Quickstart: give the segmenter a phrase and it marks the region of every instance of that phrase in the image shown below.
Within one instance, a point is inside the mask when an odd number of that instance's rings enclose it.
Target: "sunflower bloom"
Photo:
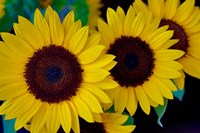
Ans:
[[[112,90],[107,90],[106,92],[114,102],[114,107],[116,112],[122,112],[126,108],[128,112],[132,115],[134,114],[138,106],[138,102],[141,107],[146,114],[150,114],[150,107],[151,105],[155,107],[159,104],[160,105],[164,105],[164,98],[173,99],[172,91],[177,89],[171,80],[172,79],[177,78],[181,76],[180,70],[182,69],[182,65],[175,60],[179,58],[185,53],[181,50],[167,49],[171,46],[175,44],[178,40],[170,39],[173,35],[173,30],[167,30],[169,26],[163,26],[159,28],[158,27],[160,23],[160,19],[158,18],[153,19],[151,13],[145,13],[141,12],[136,15],[134,10],[131,5],[126,15],[125,14],[122,8],[118,7],[116,12],[112,9],[108,7],[107,14],[107,23],[101,20],[98,21],[98,27],[99,31],[102,35],[102,42],[106,47],[105,53],[113,54],[117,57],[114,60],[118,63],[110,70],[111,74],[109,78],[113,79],[120,84],[119,86]]]
[[[56,133],[60,126],[64,129],[65,132],[69,132],[71,129],[76,133],[80,132],[78,116],[88,122],[95,122],[92,113],[103,113],[101,103],[107,103],[111,102],[110,98],[103,92],[104,87],[107,89],[115,88],[118,84],[112,80],[106,78],[110,74],[105,66],[115,58],[113,55],[103,54],[104,46],[99,45],[100,37],[98,33],[91,36],[87,35],[89,31],[88,26],[81,27],[81,21],[74,22],[74,15],[73,10],[68,14],[62,24],[58,15],[50,6],[46,10],[44,18],[38,8],[36,10],[34,16],[34,25],[26,19],[20,16],[18,19],[19,23],[14,24],[15,35],[8,33],[1,33],[3,41],[0,44],[0,64],[0,100],[6,100],[0,108],[0,114],[4,114],[6,115],[5,119],[11,119],[16,118],[15,126],[15,130],[18,130],[23,127],[28,123],[31,123],[30,129],[31,133],[37,133],[45,126],[47,129],[48,133]]]
[[[80,118],[80,128],[81,132],[88,133],[132,133],[136,126],[134,125],[122,125],[127,121],[128,117],[129,116],[125,115],[116,113],[102,113],[99,115],[93,114],[96,122],[94,123],[89,123],[84,120]],[[41,133],[48,133],[48,132],[46,128],[47,127],[43,127],[40,132]],[[61,128],[59,128],[58,133],[65,133],[63,129]],[[26,125],[25,129],[26,128],[29,132],[30,130],[30,125]],[[70,133],[75,133],[72,131],[70,131]]]
[[[89,16],[87,25],[89,25],[93,31],[94,30],[95,30],[97,26],[97,20],[101,18],[100,16],[102,12],[101,11],[100,9],[103,7],[103,3],[102,5],[101,0],[86,0],[87,3],[89,7]]]
[[[5,0],[0,0],[0,18],[2,18],[3,17],[5,13],[4,9],[5,7],[4,2],[5,4]]]
[[[180,5],[180,0],[148,0],[148,5],[147,5],[143,2],[140,0],[136,0],[133,4],[134,7],[137,13],[141,11],[147,12],[151,11],[154,17],[160,17],[161,21],[160,26],[167,25],[169,25],[169,30],[174,30],[174,34],[172,38],[177,39],[179,39],[179,42],[172,46],[170,48],[182,50],[186,53],[185,54],[177,60],[183,65],[183,70],[181,70],[182,76],[179,78],[174,80],[178,87],[178,88],[183,89],[184,87],[184,83],[185,73],[186,73],[196,78],[200,78],[200,68],[199,70],[200,62],[200,45],[199,47],[200,40],[199,42],[200,34],[200,12],[199,7],[195,7],[195,0],[186,0],[181,4]]]

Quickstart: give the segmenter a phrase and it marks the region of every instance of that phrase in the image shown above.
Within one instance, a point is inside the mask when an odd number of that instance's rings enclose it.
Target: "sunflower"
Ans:
[[[97,20],[101,18],[102,17],[100,17],[102,13],[100,9],[103,7],[103,3],[102,5],[101,0],[86,0],[87,3],[89,7],[89,13],[87,26],[88,24],[93,31],[96,29],[97,25]]]
[[[186,0],[181,4],[180,5],[180,0],[148,0],[148,5],[147,5],[143,2],[140,0],[136,0],[133,4],[134,7],[137,13],[141,11],[145,11],[146,12],[151,11],[154,17],[160,17],[161,21],[160,26],[167,25],[169,25],[169,30],[174,30],[174,34],[172,38],[177,39],[179,39],[179,42],[172,46],[170,48],[182,50],[186,53],[185,54],[177,60],[177,61],[183,65],[183,70],[181,70],[182,76],[179,78],[174,80],[178,87],[178,88],[183,89],[184,87],[184,83],[185,73],[194,77],[200,79],[200,68],[199,70],[200,62],[200,45],[199,47],[200,40],[199,42],[200,34],[200,12],[199,7],[195,7],[195,0]]]
[[[138,102],[142,109],[146,114],[150,114],[150,105],[154,106],[163,105],[164,103],[163,98],[173,99],[172,91],[177,89],[171,80],[172,79],[177,78],[181,76],[180,70],[182,69],[182,65],[175,60],[179,58],[185,53],[180,50],[171,49],[167,49],[171,46],[175,44],[178,40],[174,39],[170,39],[173,35],[173,30],[167,30],[169,26],[163,26],[159,28],[158,27],[160,23],[160,19],[158,18],[153,19],[152,13],[145,13],[141,12],[136,15],[133,7],[131,5],[126,14],[124,12],[122,8],[118,7],[116,12],[112,9],[108,7],[107,14],[107,23],[101,20],[98,21],[98,31],[102,34],[102,38],[101,42],[106,46],[105,53],[113,54],[117,57],[114,59],[117,63],[110,71],[111,73],[110,78],[114,80],[119,83],[119,86],[112,90],[107,90],[106,92],[114,102],[114,107],[116,112],[122,112],[126,108],[128,112],[132,115],[134,114],[138,106]]]
[[[80,118],[80,131],[83,133],[132,133],[136,126],[134,125],[125,125],[123,124],[127,121],[128,117],[129,116],[117,113],[110,113],[106,112],[108,113],[102,113],[99,115],[93,114],[94,116],[98,116],[96,117],[95,118],[96,123],[89,123],[84,120],[85,119]],[[39,133],[48,133],[46,127],[43,127]],[[60,127],[57,133],[65,133],[65,131],[61,128]],[[29,132],[30,130],[30,125],[26,125],[25,127]],[[70,133],[74,133],[71,129]]]
[[[0,108],[0,114],[4,114],[6,115],[5,119],[11,119],[16,118],[15,126],[15,130],[18,130],[31,121],[30,131],[33,133],[37,133],[45,126],[49,133],[56,133],[61,125],[65,132],[69,132],[72,128],[74,132],[80,132],[78,116],[79,116],[88,122],[94,122],[93,112],[98,114],[103,112],[102,108],[100,104],[112,102],[111,101],[108,96],[104,93],[102,89],[112,89],[119,85],[112,80],[106,77],[110,74],[108,68],[106,68],[107,64],[111,62],[115,57],[112,55],[102,53],[104,46],[99,45],[100,39],[99,33],[89,36],[89,31],[88,26],[81,27],[81,20],[74,22],[74,12],[72,11],[68,14],[62,24],[58,15],[50,6],[46,10],[44,18],[38,8],[36,10],[34,16],[34,24],[33,24],[23,17],[19,16],[19,23],[15,23],[14,26],[15,35],[8,33],[1,33],[3,41],[0,44],[0,77],[0,100],[6,100]]]
[[[3,17],[5,13],[4,9],[5,7],[4,2],[5,4],[5,0],[0,0],[0,18],[2,18]]]

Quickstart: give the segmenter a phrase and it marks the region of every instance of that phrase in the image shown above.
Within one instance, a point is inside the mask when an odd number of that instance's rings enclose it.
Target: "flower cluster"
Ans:
[[[133,120],[134,116],[139,107],[148,116],[151,111],[151,107],[155,109],[158,116],[158,123],[162,125],[160,120],[166,109],[168,100],[172,100],[177,96],[175,92],[180,91],[184,91],[185,73],[200,79],[200,39],[200,11],[199,7],[195,6],[195,0],[186,0],[181,3],[180,0],[150,0],[146,3],[141,0],[135,0],[126,12],[118,5],[117,9],[108,8],[106,14],[106,20],[102,19],[100,8],[104,6],[100,0],[73,0],[58,2],[51,0],[29,0],[21,2],[14,0],[0,0],[0,34],[1,38],[0,45],[0,100],[4,102],[0,107],[0,113],[5,120],[11,120],[13,125],[13,133],[23,129],[31,133],[112,133],[132,133],[136,127]],[[8,129],[4,128],[4,132],[7,133]]]

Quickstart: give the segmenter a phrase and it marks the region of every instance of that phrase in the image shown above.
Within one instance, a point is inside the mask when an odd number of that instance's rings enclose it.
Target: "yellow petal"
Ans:
[[[121,36],[121,35],[123,32],[122,26],[122,22],[120,18],[116,12],[111,8],[108,8],[107,13],[107,18],[108,24],[113,30],[116,38]]]
[[[112,61],[112,62],[105,66],[103,68],[108,71],[112,69],[117,63],[116,61]]]
[[[6,111],[6,115],[5,119],[13,119],[22,114],[27,110],[30,108],[34,101],[34,97],[27,93],[26,93],[24,94],[23,94],[19,96],[14,99],[12,105],[5,109],[4,111]]]
[[[137,100],[136,95],[134,89],[135,88],[130,88],[132,87],[128,88],[128,96],[127,103],[126,107],[131,116],[133,116],[135,113],[137,109],[138,103],[138,98]]]
[[[171,91],[176,91],[177,89],[174,83],[169,79],[159,78]]]
[[[73,10],[69,12],[66,16],[63,21],[63,24],[65,29],[65,33],[67,33],[67,31],[72,25],[73,23],[74,25],[74,19],[75,21],[74,16],[74,11]]]
[[[43,103],[41,107],[40,107],[35,115],[32,120],[31,123],[30,131],[33,133],[38,133],[43,127],[44,126],[48,116],[48,111],[46,111],[50,108],[48,108],[48,104],[47,103]]]
[[[71,113],[72,127],[73,131],[76,133],[80,133],[80,128],[78,116],[78,113],[76,109],[74,104],[70,101],[66,102],[68,103]]]
[[[109,97],[104,93],[106,92],[104,92],[95,86],[90,84],[84,83],[82,85],[83,89],[86,89],[87,90],[97,97],[100,102],[105,103],[111,103],[111,101]]]
[[[124,21],[125,15],[125,14],[122,8],[118,6],[116,11],[118,15],[122,22]]]
[[[85,89],[80,89],[80,91],[78,93],[79,97],[86,103],[92,112],[97,113],[102,113],[103,111],[101,106],[99,102],[96,97],[87,90]]]
[[[91,123],[95,121],[94,120],[91,112],[89,108],[85,102],[80,98],[77,96],[76,96],[71,99],[71,100],[75,106],[80,117],[84,119],[86,121]]]
[[[169,19],[171,19],[176,15],[177,9],[179,5],[179,0],[166,0],[164,10],[164,18]]]
[[[120,113],[103,113],[101,114],[103,121],[103,123],[115,123],[112,125],[116,124],[120,124],[120,125],[124,123],[124,121],[125,123],[128,118],[128,116],[127,115],[123,115]]]
[[[53,44],[58,45],[62,45],[64,38],[64,29],[62,24],[61,23],[60,19],[58,15],[54,10],[50,16],[49,20],[49,24],[51,39],[53,40],[51,40]]]
[[[92,62],[96,60],[100,55],[105,47],[102,45],[96,45],[98,46],[94,46],[89,48],[81,53],[80,54],[78,57],[80,63],[83,64],[87,64]]]
[[[137,88],[135,88],[135,92],[140,105],[143,111],[148,115],[149,115],[150,111],[150,104],[148,100],[148,98],[144,91],[142,86],[137,86]]]
[[[135,17],[135,12],[132,6],[130,6],[127,12],[127,14],[124,20],[124,34],[127,35],[131,35],[131,28],[130,27],[134,21]]]
[[[111,89],[115,88],[116,87],[120,85],[112,79],[110,78],[105,78],[104,80],[94,83],[93,84],[98,87],[104,90]]]
[[[154,57],[155,55],[156,60],[161,61],[169,61],[177,59],[181,57],[185,54],[183,51],[171,49],[170,50],[168,49],[161,49],[163,50],[156,51]]]
[[[159,18],[155,18],[151,23],[147,24],[146,25],[144,28],[144,29],[141,34],[141,36],[140,34],[141,38],[145,38],[144,39],[148,37],[148,36],[152,34],[152,32],[156,30],[159,26],[161,19]]]
[[[154,16],[159,17],[163,17],[163,15],[164,11],[163,13],[164,5],[164,0],[148,0],[148,5],[150,10],[152,11],[153,15]]]
[[[40,9],[36,9],[34,16],[34,24],[36,27],[40,32],[44,40],[46,45],[49,45],[51,43],[50,40],[51,42],[50,38],[50,34],[49,27],[46,21],[39,10]]]
[[[134,37],[136,37],[140,35],[143,29],[145,24],[145,20],[144,13],[141,13],[137,14],[137,15],[135,19],[131,25],[130,34]]]
[[[98,45],[100,43],[101,35],[100,33],[97,33],[93,34],[89,36],[84,48],[83,51],[91,47]]]
[[[33,48],[37,49],[42,47],[43,45],[44,47],[44,40],[41,34],[32,23],[28,20],[20,16],[18,18],[19,24],[15,24],[14,26],[15,34],[20,37],[27,41]]]
[[[133,6],[134,8],[136,13],[143,12],[147,13],[148,12],[149,12],[148,6],[141,0],[136,0],[133,2]]]
[[[29,44],[28,44],[22,39],[12,34],[8,33],[1,33],[1,37],[2,37],[4,41],[11,50],[20,56],[27,58],[31,57],[33,54],[33,50]]]
[[[153,83],[150,81],[152,80],[148,81],[143,84],[143,88],[146,93],[152,100],[161,105],[164,105],[164,101],[161,93],[160,92],[159,88],[157,88],[157,86]]]
[[[167,88],[169,87],[167,86],[161,81],[160,81],[158,77],[154,76],[151,77],[151,82],[155,83],[153,84],[157,86],[157,89],[158,87],[161,93],[164,97],[169,99],[173,99],[173,95],[170,89],[171,88]]]
[[[102,55],[97,59],[93,62],[85,65],[82,67],[85,69],[94,69],[101,68],[105,66],[111,62],[112,62],[115,57],[116,56],[108,54],[104,54]]]
[[[183,67],[179,62],[175,61],[155,61],[155,64],[158,66],[163,66],[171,68],[177,70],[181,70]]]
[[[114,42],[115,38],[114,36],[114,32],[111,28],[111,27],[108,26],[104,21],[99,19],[97,25],[98,23],[98,29],[102,36],[102,40],[105,40],[103,42],[108,42],[106,44],[104,43],[104,45],[108,45]]]
[[[159,35],[167,30],[169,26],[168,25],[164,25],[166,26],[163,26],[157,29],[148,36],[146,36],[148,37],[143,39],[148,43],[150,42]]]
[[[98,113],[92,113],[93,117],[93,118],[95,121],[96,122],[102,123],[102,118],[100,114]]]
[[[69,105],[68,106],[67,102],[63,101],[65,102],[61,102],[59,106],[60,113],[60,117],[61,123],[63,129],[66,133],[70,132],[72,124],[70,124],[74,122],[71,122],[75,120],[72,120],[72,116]]]
[[[180,64],[181,62],[183,66],[183,70],[188,74],[194,77],[199,78],[200,78],[200,69],[199,68],[200,64],[200,60],[198,60],[188,55],[187,54],[184,58],[184,59],[179,60],[180,62]]]
[[[128,125],[124,126],[118,125],[108,124],[104,124],[106,131],[106,132],[113,133],[123,133],[121,132],[129,133],[134,132],[132,131],[136,128],[135,127],[134,125]]]
[[[89,32],[89,28],[90,27],[86,26],[80,29],[70,38],[69,43],[69,50],[72,51],[73,54],[78,54],[80,51],[81,53],[81,51],[85,45],[88,38]]]
[[[180,90],[183,90],[185,87],[185,75],[183,71],[181,70],[180,72],[182,76],[179,78],[174,79],[174,81],[177,86]]]
[[[81,26],[81,21],[80,20],[76,22],[69,27],[70,28],[65,31],[66,33],[66,37],[65,35],[63,46],[67,48],[68,50],[69,48],[69,41],[74,35],[81,27],[82,25]]]
[[[118,89],[117,93],[118,92],[115,97],[114,102],[114,107],[116,112],[121,113],[123,112],[127,104],[128,94],[127,88],[119,87],[115,89]]]
[[[180,23],[186,20],[191,14],[195,4],[195,0],[187,0],[185,1],[179,6],[176,14],[174,18],[175,18],[176,21]]]
[[[12,98],[13,98],[22,94],[26,92],[27,92],[28,87],[27,86],[25,83],[21,82],[13,82],[15,83],[8,84],[0,88],[0,100],[6,100]]]
[[[15,127],[14,126],[15,130],[19,130],[21,128],[25,125],[28,123],[26,122],[30,122],[29,121],[36,113],[42,104],[42,102],[38,100],[35,100],[31,106],[31,108],[26,111],[22,114],[16,118]]]
[[[174,32],[171,30],[169,30],[160,34],[149,42],[149,44],[150,44],[152,49],[156,50],[161,48],[162,46],[163,45],[172,37]]]
[[[93,82],[98,82],[102,80],[107,77],[110,73],[107,71],[103,69],[95,69],[97,70],[93,69],[91,70],[85,70],[83,75],[84,79],[82,79],[86,82],[95,83]]]
[[[172,79],[177,78],[181,76],[180,72],[172,68],[171,68],[164,66],[155,66],[154,72],[153,73],[157,76],[163,78],[167,78]]]
[[[48,111],[47,121],[46,122],[47,132],[56,133],[58,130],[60,126],[60,114],[58,109],[59,109],[57,104],[53,104],[49,105],[47,112]]]

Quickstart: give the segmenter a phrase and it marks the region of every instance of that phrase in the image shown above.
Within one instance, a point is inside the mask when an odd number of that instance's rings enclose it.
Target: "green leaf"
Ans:
[[[181,89],[177,89],[177,91],[173,91],[173,93],[174,97],[181,101],[182,101],[185,93],[185,89],[179,90]]]
[[[168,102],[168,99],[164,99],[164,105],[163,106],[159,105],[159,106],[154,108],[158,117],[157,121],[158,125],[161,125],[159,126],[163,127],[163,123],[162,125],[161,120],[166,110]]]
[[[124,115],[127,115],[128,117],[127,121],[122,125],[134,125],[134,118],[132,116],[125,112],[121,113]]]
[[[3,124],[3,132],[6,133],[16,133],[16,131],[14,129],[15,119],[9,120],[4,120],[5,116],[4,114],[2,118]]]

